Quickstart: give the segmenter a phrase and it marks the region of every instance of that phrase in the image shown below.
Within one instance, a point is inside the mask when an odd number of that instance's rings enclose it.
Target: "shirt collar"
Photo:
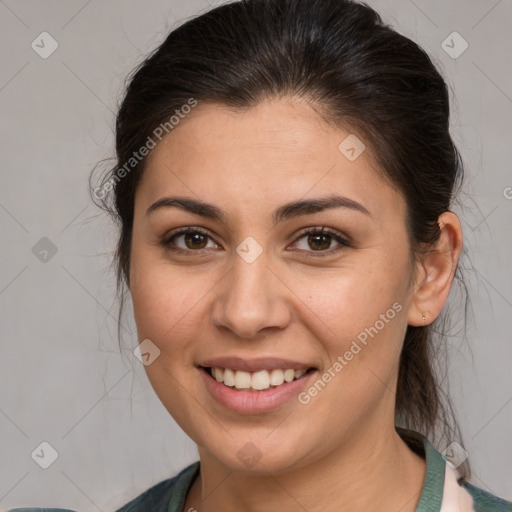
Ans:
[[[442,455],[425,436],[415,431],[403,429],[397,429],[398,433],[411,448],[418,454],[420,443],[423,447],[423,455],[426,461],[426,474],[420,498],[415,512],[467,512],[474,511],[474,502],[472,497],[464,486],[459,483],[460,475],[457,470],[450,466]]]

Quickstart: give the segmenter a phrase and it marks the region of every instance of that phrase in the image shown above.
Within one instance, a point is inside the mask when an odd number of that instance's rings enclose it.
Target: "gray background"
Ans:
[[[116,230],[91,204],[87,192],[87,177],[96,162],[112,155],[114,115],[125,75],[183,19],[208,8],[208,2],[198,0],[104,1],[94,0],[52,1],[0,0],[0,41],[1,175],[0,195],[1,255],[0,282],[1,347],[0,370],[0,510],[22,505],[70,507],[82,511],[111,510],[196,459],[196,448],[175,424],[151,390],[142,366],[131,353],[137,342],[129,303],[124,331],[125,345],[120,352],[116,337],[116,309],[113,274],[108,271]],[[451,341],[450,386],[474,472],[474,484],[512,500],[512,345],[510,341],[512,310],[512,275],[510,271],[512,203],[510,162],[512,158],[511,0],[469,1],[369,0],[387,21],[423,46],[439,66],[454,92],[452,133],[464,157],[469,175],[462,213],[467,247],[475,270],[467,274],[474,307],[469,313],[468,344],[455,335]],[[58,459],[45,471],[35,463],[30,454],[44,440],[58,451]],[[43,30],[49,32],[60,46],[47,60],[40,57],[30,46]],[[467,50],[455,60],[440,45],[455,30],[470,44]],[[31,250],[45,236],[58,248],[43,261]]]

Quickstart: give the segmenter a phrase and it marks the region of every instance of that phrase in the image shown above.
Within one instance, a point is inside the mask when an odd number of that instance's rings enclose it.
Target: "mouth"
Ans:
[[[279,388],[289,383],[296,381],[317,370],[313,367],[296,369],[292,368],[281,368],[265,369],[257,371],[247,371],[213,366],[211,367],[200,367],[203,372],[220,384],[235,391],[242,392],[261,392]]]
[[[256,358],[245,358],[237,356],[228,356],[203,360],[196,366],[207,391],[211,398],[224,409],[244,414],[270,413],[284,407],[290,407],[318,372],[318,368],[309,365],[299,361],[271,356],[264,356]]]

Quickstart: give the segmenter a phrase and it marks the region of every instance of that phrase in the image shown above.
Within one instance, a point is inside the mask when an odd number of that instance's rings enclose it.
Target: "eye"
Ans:
[[[352,247],[352,244],[338,233],[326,228],[313,227],[305,230],[295,243],[299,250],[302,251],[322,253],[314,256],[322,256],[325,254],[331,254],[348,247]],[[332,249],[333,242],[336,242],[337,245]],[[302,248],[300,246],[302,240]]]
[[[208,240],[213,241],[208,233],[198,228],[188,227],[173,232],[164,239],[162,243],[165,247],[177,252],[183,253],[198,252],[202,250],[212,248],[212,245],[208,246]],[[218,246],[214,242],[214,248]]]

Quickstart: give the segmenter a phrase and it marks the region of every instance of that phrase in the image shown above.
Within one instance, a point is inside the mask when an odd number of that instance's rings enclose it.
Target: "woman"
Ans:
[[[164,406],[199,447],[200,462],[135,498],[119,511],[151,510],[402,510],[511,510],[511,504],[467,483],[468,469],[460,444],[452,443],[450,466],[427,439],[444,414],[432,367],[431,325],[440,315],[452,285],[462,247],[461,225],[449,206],[463,173],[460,158],[449,134],[449,105],[446,85],[426,54],[415,44],[383,24],[377,14],[367,6],[340,0],[255,1],[223,5],[179,27],[134,74],[120,109],[117,125],[117,164],[100,191],[111,183],[122,228],[118,249],[120,283],[128,283],[148,378]],[[157,145],[119,179],[115,176],[139,148]]]
[[[117,251],[118,285],[129,287],[140,343],[137,353],[160,400],[176,421],[199,446],[199,461],[133,499],[117,511],[337,511],[341,510],[418,511],[511,511],[512,504],[468,483],[469,466],[435,378],[432,327],[441,314],[454,280],[462,247],[462,226],[450,207],[463,175],[462,162],[449,133],[448,87],[422,48],[384,24],[371,7],[345,0],[249,0],[222,5],[180,26],[133,74],[116,121],[117,163],[93,193],[120,222],[121,231]],[[447,450],[442,456],[431,442],[441,431]]]

